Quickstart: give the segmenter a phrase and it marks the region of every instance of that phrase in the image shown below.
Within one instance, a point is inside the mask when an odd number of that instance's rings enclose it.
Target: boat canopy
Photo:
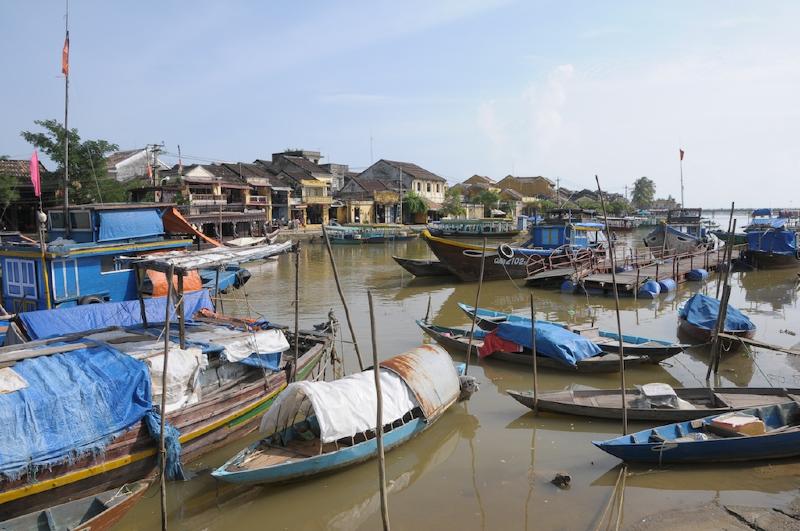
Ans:
[[[605,227],[603,223],[593,222],[581,222],[573,224],[573,227],[577,230],[592,231],[603,230]]]
[[[754,217],[759,216],[771,216],[772,213],[770,208],[760,208],[754,210],[751,215]]]
[[[320,437],[323,443],[328,443],[375,429],[377,410],[377,402],[373,370],[368,370],[331,382],[300,381],[289,384],[262,419],[261,431],[270,434],[280,431],[307,416],[315,415],[320,428]],[[385,361],[381,365],[380,377],[383,401],[382,425],[389,424],[403,417],[417,407],[421,409],[426,420],[432,420],[458,399],[460,389],[459,378],[449,355],[439,346],[422,346]]]
[[[115,326],[126,327],[142,324],[140,304],[138,300],[92,304],[19,313],[19,317],[31,339],[41,339],[60,336],[83,331]],[[207,289],[196,291],[186,292],[184,296],[184,314],[188,321],[200,309],[214,309]],[[145,311],[149,323],[164,322],[166,307],[166,297],[144,298]]]
[[[585,337],[565,329],[561,326],[537,321],[536,326],[536,349],[537,353],[563,362],[571,366],[576,366],[578,361],[589,358],[601,353],[602,351],[596,344]],[[497,328],[497,334],[500,338],[532,349],[531,325],[530,320],[526,321],[509,321],[500,323]]]
[[[197,251],[174,251],[149,254],[138,257],[123,257],[124,261],[138,267],[165,272],[173,265],[175,274],[185,275],[188,271],[211,268],[224,268],[231,265],[237,265],[245,262],[263,259],[290,251],[293,246],[292,240],[282,243],[237,248],[221,247]]]
[[[718,319],[720,308],[720,302],[716,299],[697,293],[691,297],[679,311],[679,316],[691,324],[704,329],[713,329],[716,325]],[[737,309],[728,304],[724,329],[727,331],[743,331],[754,330],[756,327],[754,323]]]
[[[164,226],[159,211],[155,209],[145,210],[120,210],[98,211],[99,227],[98,242],[133,239],[160,236],[164,235]]]
[[[151,381],[146,364],[107,346],[95,346],[71,351],[67,354],[44,356],[22,360],[11,367],[0,370],[0,382],[7,380],[9,375],[15,375],[21,383],[10,392],[0,393],[0,449],[0,476],[12,479],[79,458],[90,453],[98,455],[119,432],[139,422],[151,409]]]
[[[770,229],[768,228],[778,229],[786,226],[787,220],[783,218],[762,218],[758,219],[753,219],[751,222],[751,226],[756,226],[760,229]]]
[[[753,251],[758,251],[776,254],[794,255],[798,252],[796,232],[781,229],[779,230],[753,231],[747,233],[748,250]]]

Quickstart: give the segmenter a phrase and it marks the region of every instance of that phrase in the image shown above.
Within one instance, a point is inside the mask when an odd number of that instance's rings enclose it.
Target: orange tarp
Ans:
[[[167,283],[165,274],[157,271],[147,270],[147,275],[151,282],[152,286],[152,292],[151,296],[156,297],[167,296]],[[184,292],[196,291],[202,289],[202,279],[197,271],[191,271],[188,275],[184,277]],[[174,292],[177,292],[177,276],[173,278],[173,284]]]
[[[216,240],[207,236],[193,227],[190,224],[175,207],[171,207],[163,213],[162,219],[165,230],[170,233],[190,234],[198,237],[206,242],[218,247],[223,245]]]

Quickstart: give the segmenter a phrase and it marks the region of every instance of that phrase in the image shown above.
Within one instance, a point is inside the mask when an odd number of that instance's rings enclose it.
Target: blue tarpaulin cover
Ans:
[[[716,325],[719,314],[720,304],[718,300],[699,293],[692,296],[680,310],[679,316],[686,319],[689,323],[704,329],[713,329]],[[725,331],[740,331],[753,330],[756,328],[752,321],[735,308],[729,305],[728,306],[725,325]]]
[[[761,219],[754,219],[750,222],[752,226],[757,226],[761,229],[773,228],[774,229],[779,229],[785,226],[787,222],[787,220],[783,218],[763,218]]]
[[[41,339],[112,326],[128,327],[142,324],[140,309],[138,300],[85,305],[73,307],[25,312],[18,314],[31,339]],[[188,321],[200,309],[214,309],[207,290],[203,289],[185,293],[184,298],[185,315]],[[166,297],[144,299],[148,323],[163,323],[165,317]]]
[[[761,209],[756,209],[752,212],[751,216],[771,216],[771,209],[767,208],[759,208]]]
[[[90,452],[100,453],[116,434],[140,421],[151,408],[150,377],[145,364],[109,347],[99,346],[67,353],[28,359],[19,362],[12,367],[28,384],[27,388],[0,396],[0,475],[15,478],[29,470],[33,473],[40,469],[77,458]]]
[[[269,370],[274,371],[279,371],[282,355],[281,351],[276,353],[268,353],[264,354],[258,353],[254,353],[239,362],[240,363],[246,365]]]
[[[759,251],[780,254],[793,255],[798,252],[795,232],[786,230],[768,230],[766,231],[753,231],[747,233],[748,250],[753,251]]]
[[[536,331],[536,347],[538,354],[546,356],[563,362],[574,367],[578,361],[592,357],[602,352],[596,344],[584,337],[569,331],[560,326],[549,324],[540,324],[537,320]],[[501,322],[497,329],[497,335],[501,338],[532,349],[531,334],[531,326],[530,321],[526,322]]]
[[[100,226],[99,230],[98,241],[104,241],[123,240],[136,238],[160,236],[164,234],[164,228],[162,220],[157,209],[147,210],[124,210],[102,211],[98,212]]]

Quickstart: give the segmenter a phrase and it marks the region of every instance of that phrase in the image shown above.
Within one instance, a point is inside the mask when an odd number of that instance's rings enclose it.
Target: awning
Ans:
[[[339,208],[347,206],[345,204],[345,203],[339,200],[333,200],[330,205],[330,207],[335,208]]]
[[[438,211],[442,209],[442,204],[440,203],[436,203],[427,199],[425,199],[425,204],[426,202],[429,211]]]
[[[290,251],[293,245],[291,240],[280,244],[263,245],[239,248],[221,247],[199,251],[174,251],[144,255],[140,257],[122,257],[126,262],[142,268],[165,272],[173,265],[176,274],[185,274],[189,271],[208,268],[223,267],[230,265],[236,265],[246,262],[262,259]]]
[[[507,214],[503,211],[498,209],[492,209],[490,213],[491,216],[504,216]]]

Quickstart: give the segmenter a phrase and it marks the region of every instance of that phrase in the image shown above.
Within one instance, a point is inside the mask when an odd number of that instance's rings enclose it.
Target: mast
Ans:
[[[64,214],[64,228],[66,236],[70,237],[69,208],[69,139],[68,116],[69,84],[69,0],[66,0],[65,33],[65,40],[64,47],[62,51],[62,72],[65,76],[65,97],[64,120],[64,128],[65,132],[64,141],[64,180],[63,184],[64,196],[64,204],[63,208]]]

